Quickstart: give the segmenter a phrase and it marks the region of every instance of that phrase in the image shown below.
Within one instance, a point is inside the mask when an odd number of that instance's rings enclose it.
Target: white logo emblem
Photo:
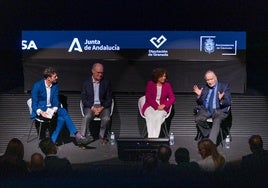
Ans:
[[[159,38],[153,37],[150,39],[150,42],[157,48],[158,48],[164,44],[167,40],[162,34]]]
[[[215,40],[216,36],[200,36],[200,51],[202,51],[204,49],[205,52],[210,54],[214,52],[215,50],[215,45],[214,38]]]
[[[204,48],[205,52],[209,53],[210,54],[214,52],[215,50],[215,43],[213,39],[208,38],[208,40],[207,38],[205,42],[204,43]]]
[[[82,49],[79,41],[78,38],[74,38],[72,42],[68,51],[69,52],[75,51],[82,52],[84,51]]]
[[[38,49],[34,41],[35,40],[26,41],[28,40],[22,40],[22,50],[32,50],[30,49],[38,50]]]

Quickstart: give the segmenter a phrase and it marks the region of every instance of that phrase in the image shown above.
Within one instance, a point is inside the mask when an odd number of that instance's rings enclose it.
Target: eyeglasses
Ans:
[[[103,72],[99,72],[95,71],[95,73],[99,74],[103,74]]]
[[[103,74],[103,72],[97,71],[93,71],[98,74]]]

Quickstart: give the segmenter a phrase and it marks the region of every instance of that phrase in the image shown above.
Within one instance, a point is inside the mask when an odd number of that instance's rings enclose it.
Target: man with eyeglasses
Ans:
[[[106,130],[109,125],[110,121],[110,115],[112,100],[112,95],[111,84],[109,80],[103,77],[104,69],[103,65],[99,63],[95,63],[92,67],[91,72],[92,70],[92,76],[85,80],[82,85],[81,96],[83,107],[84,116],[82,120],[81,129],[81,133],[83,136],[90,137],[90,122],[96,117],[100,117],[101,121],[99,136],[101,144],[107,144]]]
[[[193,86],[193,90],[196,95],[196,101],[197,105],[195,109],[198,112],[195,116],[195,121],[199,130],[203,136],[208,138],[218,145],[217,139],[220,129],[221,123],[229,117],[230,113],[230,108],[232,101],[231,96],[230,85],[227,83],[219,82],[216,75],[214,71],[208,70],[205,74],[204,78],[207,83],[200,88],[196,85]],[[212,118],[213,122],[212,128],[208,128],[204,127],[208,118]]]

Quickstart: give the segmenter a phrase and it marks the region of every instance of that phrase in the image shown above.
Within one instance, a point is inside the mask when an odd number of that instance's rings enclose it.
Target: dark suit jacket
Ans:
[[[100,82],[99,93],[99,97],[101,104],[104,108],[110,108],[112,103],[112,92],[111,85],[110,81],[104,78],[102,78],[102,80]],[[94,96],[93,81],[91,76],[90,78],[89,78],[83,82],[82,86],[81,97],[84,108],[85,107],[91,108],[93,106],[94,102]]]
[[[232,103],[230,88],[229,84],[221,82],[218,82],[217,94],[219,91],[220,93],[224,92],[225,93],[223,98],[220,101],[217,96],[216,106],[217,110],[221,110],[221,111],[226,113],[229,112],[229,108],[231,105],[231,101]],[[207,84],[203,86],[203,89],[200,97],[196,99],[197,105],[197,110],[200,110],[201,108],[205,108],[206,100],[207,96],[209,93],[209,89],[210,89],[208,85]]]
[[[241,186],[239,187],[268,187],[268,180],[267,182],[268,174],[268,154],[267,150],[263,150],[257,153],[253,153],[242,157],[241,168],[240,172],[241,174],[242,175],[238,178],[241,182]]]
[[[242,157],[241,167],[244,172],[251,173],[255,173],[264,172],[264,171],[268,172],[268,151],[264,150],[261,151],[257,153],[253,153]]]
[[[65,158],[59,158],[58,156],[54,155],[49,155],[44,158],[45,165],[45,171],[47,174],[48,175],[55,175],[62,176],[69,175],[73,170],[71,164],[69,160]]]
[[[32,101],[32,113],[30,116],[31,119],[35,118],[37,115],[36,113],[37,109],[41,109],[42,111],[46,111],[47,109],[47,105],[46,107],[47,101],[47,96],[45,82],[43,78],[35,83],[31,91]],[[59,91],[59,87],[57,83],[56,83],[52,85],[51,90],[50,101],[52,106],[51,107],[51,108],[55,107],[59,107],[59,102],[58,97]]]

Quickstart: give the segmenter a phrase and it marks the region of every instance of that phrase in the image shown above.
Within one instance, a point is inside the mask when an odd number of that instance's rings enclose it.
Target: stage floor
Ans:
[[[108,144],[104,145],[100,144],[99,140],[96,140],[88,145],[88,148],[84,150],[78,147],[72,142],[66,143],[62,145],[58,146],[58,155],[61,157],[65,157],[69,159],[72,164],[76,165],[89,163],[94,164],[104,164],[115,165],[124,163],[126,161],[120,161],[118,158],[117,144],[113,145]],[[243,155],[250,153],[248,143],[248,138],[244,137],[239,137],[235,136],[237,137],[232,137],[232,140],[230,149],[227,149],[223,146],[219,145],[218,148],[219,152],[224,156],[227,162],[237,162],[241,159]],[[197,149],[197,141],[194,140],[194,137],[188,136],[175,136],[175,145],[171,146],[172,154],[170,162],[175,164],[174,154],[177,148],[182,147],[189,149],[191,161],[196,161],[201,159]],[[38,139],[34,140],[28,144],[26,135],[21,138],[23,142],[25,149],[25,154],[24,159],[29,162],[31,155],[35,152],[42,153],[38,145]]]

